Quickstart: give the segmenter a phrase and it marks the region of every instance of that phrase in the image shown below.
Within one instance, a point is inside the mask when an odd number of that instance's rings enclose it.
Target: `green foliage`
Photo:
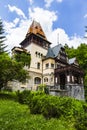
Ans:
[[[19,90],[17,91],[18,101],[22,104],[29,104],[31,99],[31,95],[32,97],[31,92],[32,91],[26,90],[25,90],[21,92]]]
[[[5,37],[4,35],[3,37],[4,31],[2,23],[2,21],[0,18],[0,90],[2,87],[6,88],[7,86],[8,81],[17,80],[21,82],[25,82],[28,77],[29,79],[29,74],[24,68],[23,70],[24,65],[28,65],[29,67],[30,63],[30,55],[28,54],[21,54],[20,59],[24,61],[23,62],[19,61],[21,62],[18,62],[14,60],[13,60],[7,55],[5,50],[6,46],[4,45]]]
[[[76,57],[76,52],[77,50],[72,47],[71,48],[67,46],[69,45],[65,44],[65,47],[64,45],[67,55],[68,53],[68,57],[71,58]]]
[[[27,71],[23,69],[23,67],[22,63],[18,62],[16,62],[16,61],[11,59],[8,55],[4,53],[5,54],[0,55],[0,88],[4,87],[8,87],[7,86],[8,81],[12,81],[13,79],[18,80],[21,82],[25,82],[28,77],[29,79],[29,75]]]
[[[44,92],[45,94],[49,94],[49,88],[45,85],[47,84],[40,84],[38,87],[38,91]]]
[[[75,128],[78,130],[87,130],[87,113],[85,114],[81,114],[81,116],[77,117],[76,123],[75,124]]]
[[[38,87],[39,92],[40,91],[44,91],[44,87],[46,87],[42,84],[41,83]]]
[[[67,122],[66,120],[62,119],[53,119],[53,118],[49,120],[47,120],[41,115],[34,115],[30,114],[28,107],[26,105],[22,105],[16,102],[9,100],[0,100],[0,130],[75,130],[75,129],[72,124],[72,122]]]
[[[84,114],[86,112],[87,106],[86,107],[85,102],[82,102],[72,98],[66,97],[59,97],[55,96],[47,95],[44,93],[40,91],[34,92],[28,91],[26,90],[22,92],[18,92],[18,96],[19,102],[23,104],[27,104],[29,106],[30,110],[31,113],[34,114],[42,114],[45,118],[49,119],[50,118],[58,118],[63,117],[69,119],[75,118],[74,119],[77,117],[80,117],[81,113]]]
[[[0,93],[0,99],[11,100],[18,101],[18,98],[15,92],[2,91]]]
[[[21,52],[20,54],[18,53],[19,54],[15,54],[15,58],[17,62],[20,62],[24,65],[22,66],[26,66],[30,67],[31,57],[29,53],[25,52]]]
[[[79,101],[75,99],[67,97],[59,97],[55,96],[47,95],[42,92],[38,91],[36,92],[26,91],[26,90],[22,92],[16,92],[18,93],[16,96],[16,93],[12,93],[4,92],[0,93],[0,129],[11,130],[21,129],[25,130],[29,129],[40,130],[51,130],[49,129],[56,130],[87,130],[87,103],[83,102],[84,101]],[[13,98],[16,99],[19,93],[23,95],[19,98],[23,98],[24,103],[29,105],[29,109],[26,105],[22,105],[18,103],[13,101]],[[29,101],[29,102],[26,101],[30,100]],[[30,107],[30,112],[29,110]],[[18,100],[14,100],[16,101]],[[15,109],[14,107],[15,105]],[[31,113],[33,114],[30,114]],[[47,120],[48,119],[50,120]]]
[[[69,46],[67,45],[65,45],[65,49],[70,59],[71,58],[76,57],[82,69],[85,70],[86,69],[87,71],[87,45],[84,43],[80,45],[77,49],[67,47]]]
[[[84,113],[83,105],[80,101],[70,98],[64,97],[60,97],[52,96],[43,94],[41,95],[33,95],[30,102],[29,106],[30,110],[31,113],[36,114],[43,114],[43,116],[45,116],[47,118],[59,118],[63,116],[64,117],[69,119],[69,118],[71,119],[72,117],[75,118],[81,114],[79,113]]]

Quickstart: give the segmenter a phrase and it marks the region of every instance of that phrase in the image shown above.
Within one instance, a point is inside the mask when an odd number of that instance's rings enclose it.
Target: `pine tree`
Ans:
[[[6,38],[4,35],[4,31],[2,21],[0,18],[0,54],[4,53],[5,52],[7,51],[5,50],[7,46],[4,44],[4,42]]]

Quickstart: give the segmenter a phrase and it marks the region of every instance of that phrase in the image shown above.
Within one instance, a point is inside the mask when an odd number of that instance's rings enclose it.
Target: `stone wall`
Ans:
[[[79,84],[70,84],[66,85],[66,87],[68,91],[68,96],[74,97],[75,98],[79,100],[85,100],[84,93],[84,86]]]

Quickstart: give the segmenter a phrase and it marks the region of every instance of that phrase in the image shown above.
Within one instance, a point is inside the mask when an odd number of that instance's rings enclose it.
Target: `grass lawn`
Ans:
[[[30,114],[28,106],[19,104],[20,103],[11,100],[1,99],[0,100],[0,130],[76,130],[73,128],[73,124],[70,120],[70,123],[66,121],[63,120],[65,119],[53,119],[53,118],[49,120],[47,120],[41,115],[34,115]]]

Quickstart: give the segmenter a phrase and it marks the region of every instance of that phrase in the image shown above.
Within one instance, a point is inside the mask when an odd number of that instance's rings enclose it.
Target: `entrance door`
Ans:
[[[65,89],[65,74],[61,74],[60,77],[60,89],[63,89],[61,90]]]

